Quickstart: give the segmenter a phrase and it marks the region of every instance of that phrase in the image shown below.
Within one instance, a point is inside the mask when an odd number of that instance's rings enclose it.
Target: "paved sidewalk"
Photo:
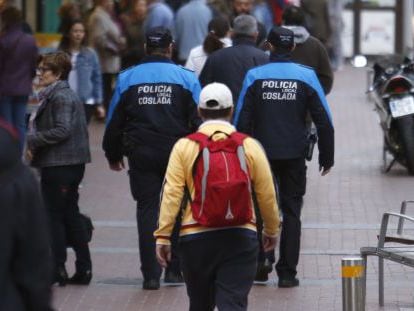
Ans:
[[[325,177],[320,177],[315,159],[308,167],[308,184],[303,213],[302,249],[299,269],[300,287],[292,289],[278,289],[275,272],[266,286],[255,285],[250,295],[249,310],[263,311],[268,310],[342,310],[342,299],[340,271],[341,258],[346,255],[358,254],[360,246],[375,245],[381,216],[384,211],[398,211],[400,202],[405,199],[414,199],[414,178],[409,176],[404,168],[396,166],[386,175],[380,173],[382,138],[376,115],[371,104],[367,103],[364,92],[366,88],[366,70],[348,67],[337,74],[333,92],[327,97],[332,109],[336,133],[336,163],[331,173]],[[90,127],[93,162],[88,166],[81,191],[80,209],[92,216],[96,228],[91,246],[94,266],[94,277],[91,285],[86,287],[67,286],[63,288],[54,287],[54,305],[59,310],[95,310],[99,311],[112,310],[163,310],[178,311],[187,310],[188,306],[185,287],[163,287],[158,291],[145,291],[141,289],[142,278],[139,268],[137,245],[137,233],[135,217],[135,205],[130,196],[127,173],[114,173],[108,169],[101,148],[103,124],[94,123]],[[385,269],[385,310],[414,310],[414,270],[386,262]],[[377,260],[369,257],[367,299],[367,310],[379,310],[377,288]],[[73,254],[69,253],[67,269],[73,274]]]

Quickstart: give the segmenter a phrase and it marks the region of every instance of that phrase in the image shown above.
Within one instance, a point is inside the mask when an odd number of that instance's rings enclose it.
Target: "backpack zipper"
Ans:
[[[234,217],[232,213],[231,208],[230,201],[228,201],[228,205],[227,210],[225,217],[225,219],[230,220],[228,219],[233,219]],[[221,152],[221,153],[223,157],[226,169],[226,181],[229,181],[229,171],[227,159],[224,153],[225,152]]]
[[[221,153],[223,157],[226,169],[226,181],[229,181],[229,171],[228,166],[227,159],[223,151]]]

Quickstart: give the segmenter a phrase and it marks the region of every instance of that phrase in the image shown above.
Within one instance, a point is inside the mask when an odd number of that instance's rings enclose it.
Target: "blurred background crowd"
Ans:
[[[94,113],[98,119],[104,119],[110,100],[116,74],[120,71],[138,63],[145,53],[144,48],[145,34],[148,29],[158,26],[164,26],[172,31],[175,42],[175,49],[173,60],[177,63],[183,65],[199,74],[207,56],[217,49],[231,45],[231,26],[233,18],[241,14],[252,14],[259,23],[259,34],[257,45],[262,46],[267,33],[273,25],[282,25],[282,10],[290,5],[301,6],[306,14],[306,27],[310,33],[324,44],[332,60],[333,70],[340,69],[342,65],[342,53],[340,35],[343,29],[341,14],[343,4],[341,0],[330,1],[324,0],[312,1],[304,0],[168,0],[96,0],[92,1],[63,1],[57,11],[59,23],[56,32],[60,34],[56,39],[57,46],[52,47],[71,53],[72,64],[77,73],[72,72],[68,82],[72,88],[79,93],[85,105],[88,121]],[[14,4],[14,0],[0,0],[0,7],[2,11]],[[23,22],[22,30],[26,33],[33,33],[28,23]],[[9,27],[6,20],[2,26],[2,33],[7,32]],[[51,51],[50,47],[39,52]]]

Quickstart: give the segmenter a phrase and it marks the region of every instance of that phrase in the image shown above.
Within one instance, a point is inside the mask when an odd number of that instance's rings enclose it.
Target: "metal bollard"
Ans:
[[[360,257],[348,257],[342,259],[342,291],[343,311],[365,311],[365,294],[364,289],[365,281],[364,260]]]

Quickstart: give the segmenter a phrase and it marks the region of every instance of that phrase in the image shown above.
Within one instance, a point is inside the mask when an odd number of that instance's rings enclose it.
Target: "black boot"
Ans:
[[[68,275],[66,270],[64,266],[62,267],[57,267],[55,273],[54,277],[53,284],[58,283],[59,286],[64,286],[67,284],[68,280]]]
[[[87,270],[82,272],[76,271],[75,273],[68,281],[69,284],[80,285],[89,285],[91,281],[92,277],[92,272],[91,270]]]

